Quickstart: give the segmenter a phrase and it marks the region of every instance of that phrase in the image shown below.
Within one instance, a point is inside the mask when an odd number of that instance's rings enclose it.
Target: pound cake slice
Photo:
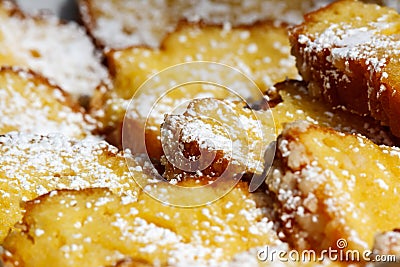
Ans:
[[[10,1],[2,0],[0,4],[0,65],[8,65],[28,68],[40,73],[77,98],[85,96],[91,96],[98,85],[107,78],[107,71],[101,64],[100,59],[100,55],[96,54],[95,48],[83,29],[73,22],[65,23],[61,23],[56,17],[34,17],[28,16],[22,13],[15,4]]]
[[[227,195],[207,206],[187,208],[167,206],[156,200],[143,191],[139,193],[137,201],[127,202],[106,189],[88,189],[80,191],[54,191],[26,203],[26,213],[20,224],[8,235],[3,244],[5,251],[3,258],[6,264],[13,266],[125,266],[133,261],[132,266],[137,262],[154,266],[232,266],[228,263],[238,254],[261,246],[282,244],[273,229],[273,222],[266,217],[268,201],[264,193],[249,194],[246,183],[241,182]],[[170,194],[166,186],[165,193]],[[256,252],[252,257],[257,258]]]
[[[182,115],[167,115],[161,128],[161,140],[166,156],[162,158],[162,163],[165,167],[164,177],[170,180],[175,179],[179,180],[186,177],[190,174],[194,176],[200,172],[204,175],[212,177],[219,177],[226,169],[228,165],[235,166],[235,171],[261,174],[265,168],[265,161],[271,161],[274,154],[274,147],[269,145],[282,130],[284,124],[298,120],[306,120],[311,123],[333,128],[339,131],[350,133],[356,133],[366,136],[378,144],[392,145],[398,142],[397,138],[391,135],[389,130],[381,126],[372,118],[359,116],[342,110],[334,110],[325,104],[311,97],[308,93],[304,83],[292,80],[277,84],[267,92],[266,96],[272,108],[266,110],[250,110],[244,102],[233,102],[225,100],[209,99],[192,100]],[[189,167],[191,171],[183,171]],[[273,151],[266,152],[268,148]]]
[[[236,68],[252,79],[262,92],[274,84],[287,78],[294,78],[298,76],[295,66],[294,58],[290,55],[290,48],[285,27],[281,26],[275,26],[270,23],[261,23],[248,27],[235,28],[229,29],[218,26],[197,25],[182,23],[179,28],[165,39],[160,49],[151,49],[140,47],[131,48],[119,51],[112,51],[107,54],[108,64],[111,69],[114,88],[98,90],[92,101],[91,114],[101,122],[103,130],[113,137],[108,139],[115,145],[121,144],[120,135],[121,125],[127,108],[134,95],[129,111],[126,115],[135,129],[142,128],[147,119],[148,126],[145,130],[151,143],[160,143],[151,136],[159,137],[159,130],[165,114],[169,114],[181,104],[195,98],[202,97],[230,98],[241,99],[224,88],[216,86],[212,87],[198,83],[166,93],[184,78],[185,81],[205,80],[226,86],[235,85],[242,97],[252,96],[250,87],[255,88],[254,84],[247,79],[247,83],[243,79],[244,75],[238,78],[238,72],[228,67]],[[174,72],[174,68],[164,71],[167,68],[181,63],[195,61],[210,61],[229,65],[224,68],[213,70],[208,69],[207,62],[202,64],[183,65],[179,70]],[[150,80],[152,86],[146,90],[137,90],[145,81],[160,71],[164,72]],[[150,117],[146,111],[146,107],[151,107],[157,103]],[[160,146],[148,150],[157,151],[154,157],[159,157]]]
[[[109,145],[105,142],[90,138],[79,140],[70,139],[60,134],[53,134],[46,136],[18,133],[11,133],[0,137],[0,244],[14,224],[22,218],[23,208],[19,205],[23,201],[27,201],[55,189],[79,189],[93,187],[107,187],[115,193],[122,196],[125,201],[135,200],[137,193],[138,187],[129,172],[123,155],[119,154],[117,149]]]
[[[82,19],[88,30],[100,46],[116,49],[137,45],[144,45],[152,47],[159,47],[166,35],[177,27],[179,21],[184,20],[195,22],[201,21],[210,24],[219,24],[228,23],[233,26],[244,25],[250,25],[261,20],[274,20],[295,23],[301,22],[303,14],[322,6],[330,1],[305,0],[301,1],[279,0],[253,0],[244,2],[236,0],[232,1],[223,1],[205,0],[197,1],[175,0],[129,1],[119,0],[79,0],[79,6]]]
[[[278,139],[277,148],[277,155],[271,175],[266,180],[269,190],[276,195],[277,203],[276,210],[281,229],[290,245],[298,249],[313,249],[317,251],[321,251],[330,247],[336,249],[365,251],[372,248],[375,234],[385,231],[389,231],[399,226],[400,217],[399,206],[400,197],[398,193],[400,189],[399,177],[400,173],[400,150],[394,147],[378,146],[367,139],[358,135],[349,135],[302,121],[298,121],[287,125]]]
[[[166,166],[164,176],[169,180],[175,179],[180,180],[186,177],[184,173],[212,177],[219,177],[226,172],[229,165],[233,169],[229,171],[237,174],[252,173],[262,174],[264,170],[264,154],[269,143],[277,138],[274,121],[269,112],[250,110],[244,102],[234,102],[209,98],[204,98],[191,101],[183,115],[167,115],[161,128],[161,142],[164,154],[161,162]]]
[[[323,99],[336,107],[342,107],[362,115],[370,115],[385,125],[388,125],[396,136],[400,136],[400,96],[398,75],[400,67],[400,15],[393,9],[371,4],[348,0],[335,2],[327,7],[306,15],[304,23],[294,27],[290,31],[290,40],[292,47],[292,53],[296,58],[296,64],[303,79],[309,83],[308,87],[312,94]]]
[[[81,107],[73,101],[59,88],[49,83],[48,80],[37,74],[30,71],[25,71],[17,68],[1,67],[0,72],[0,134],[4,134],[13,131],[18,131],[30,133],[46,134],[60,132],[67,136],[77,138],[83,138],[90,135],[95,128],[95,123],[93,119],[83,111]]]

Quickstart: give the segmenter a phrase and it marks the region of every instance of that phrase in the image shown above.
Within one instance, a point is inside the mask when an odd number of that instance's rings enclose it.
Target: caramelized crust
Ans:
[[[2,67],[0,71],[0,134],[4,134],[13,131],[20,131],[30,133],[46,134],[60,132],[68,136],[78,138],[83,138],[90,135],[95,126],[92,118],[85,114],[83,110],[73,101],[59,88],[49,83],[48,80],[35,73],[21,70],[17,68],[12,68]]]
[[[245,27],[228,29],[217,26],[196,25],[184,23],[174,32],[165,39],[160,49],[153,49],[135,47],[119,51],[112,51],[107,54],[108,62],[113,74],[113,89],[99,91],[92,103],[92,114],[102,123],[104,131],[117,130],[113,136],[118,140],[109,140],[119,146],[121,125],[127,107],[132,97],[134,97],[127,115],[131,128],[143,133],[143,126],[147,119],[146,135],[149,144],[156,144],[147,150],[154,151],[154,157],[159,158],[162,153],[160,143],[160,125],[164,118],[164,114],[169,114],[178,106],[186,101],[199,97],[238,98],[223,88],[206,86],[197,84],[188,86],[181,90],[176,90],[165,95],[175,82],[183,77],[187,80],[202,78],[206,80],[215,81],[225,86],[232,84],[234,80],[228,80],[232,73],[216,73],[212,71],[202,70],[201,66],[189,67],[182,72],[166,74],[162,81],[152,80],[153,86],[148,90],[137,92],[138,88],[151,76],[164,69],[184,62],[203,61],[219,62],[237,68],[252,79],[262,91],[287,77],[292,78],[297,77],[294,60],[289,54],[290,47],[288,41],[285,26],[274,26],[269,23],[259,23],[250,27]],[[147,118],[148,114],[143,114],[144,106],[150,106],[157,103],[152,114]],[[243,82],[243,86],[239,86],[243,92],[242,97],[246,97],[251,93],[246,91],[249,85],[240,80],[236,85]],[[164,95],[158,100],[156,95]]]
[[[264,167],[265,159],[272,158],[274,151],[272,146],[266,154],[268,146],[282,130],[284,124],[298,120],[306,120],[311,123],[333,128],[342,132],[363,134],[378,144],[392,145],[398,140],[390,134],[389,130],[381,126],[374,120],[368,117],[362,117],[339,109],[333,110],[328,106],[312,98],[308,93],[303,83],[296,81],[287,81],[276,85],[274,89],[268,90],[266,98],[273,104],[271,110],[261,110],[257,111],[246,108],[244,102],[232,102],[224,100],[210,99],[193,100],[182,115],[166,115],[161,131],[161,137],[167,157],[163,157],[162,163],[166,166],[164,177],[178,180],[200,174],[212,177],[219,177],[226,169],[228,165],[234,165],[234,172],[241,172],[262,174]],[[190,167],[192,171],[184,171]]]
[[[152,266],[188,266],[193,264],[203,266],[231,266],[227,263],[237,254],[253,248],[280,243],[272,227],[273,223],[266,218],[267,202],[263,193],[252,194],[248,193],[246,184],[240,183],[229,194],[209,205],[196,208],[178,208],[164,205],[143,192],[139,194],[137,201],[129,202],[105,189],[89,189],[81,191],[55,191],[26,203],[26,213],[20,225],[7,236],[3,245],[6,251],[3,255],[5,262],[17,266],[109,266],[126,263],[130,257],[136,262],[148,263]],[[253,258],[256,254],[246,256]]]
[[[362,136],[344,134],[322,127],[300,121],[286,126],[278,140],[278,150],[273,172],[267,179],[267,184],[270,191],[275,193],[278,200],[277,211],[282,230],[291,245],[299,249],[313,249],[319,251],[330,248],[337,248],[337,241],[344,238],[348,244],[342,249],[363,251],[372,248],[375,233],[382,231],[387,231],[397,227],[400,219],[399,205],[392,205],[399,202],[398,190],[400,190],[398,180],[400,173],[399,163],[400,157],[400,150],[394,147],[378,146]]]
[[[398,75],[400,60],[399,52],[400,46],[399,32],[400,26],[400,16],[395,10],[371,4],[364,4],[358,1],[344,0],[332,4],[324,8],[305,16],[305,22],[292,28],[290,32],[290,40],[292,47],[292,53],[296,58],[296,63],[300,73],[309,84],[309,89],[312,94],[326,101],[336,107],[342,107],[362,115],[370,115],[384,124],[389,126],[395,136],[400,136],[400,100]]]
[[[304,120],[314,124],[334,129],[340,132],[353,133],[360,134],[367,137],[375,143],[389,145],[394,145],[399,143],[398,138],[394,137],[387,128],[382,126],[369,116],[359,116],[347,111],[339,109],[334,109],[322,102],[312,97],[303,82],[293,81],[286,81],[276,85],[275,88],[281,99],[279,103],[271,109],[272,113],[277,129],[277,134],[280,134],[284,126],[284,124],[298,120]],[[266,94],[267,96],[274,93],[269,90]]]
[[[117,149],[102,141],[95,140],[94,138],[77,141],[58,134],[46,136],[13,133],[0,137],[0,243],[13,225],[21,219],[24,208],[19,205],[23,201],[27,201],[55,189],[79,189],[93,187],[107,187],[114,192],[125,197],[126,201],[135,199],[139,189],[130,174],[123,156],[119,154]]]

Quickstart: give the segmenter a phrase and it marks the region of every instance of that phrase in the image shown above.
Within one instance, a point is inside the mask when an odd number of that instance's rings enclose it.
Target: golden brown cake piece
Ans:
[[[390,134],[389,130],[382,127],[373,119],[356,115],[342,110],[333,110],[323,103],[312,98],[308,93],[303,83],[296,81],[287,81],[278,84],[268,92],[266,97],[271,105],[271,109],[257,111],[244,108],[246,104],[242,102],[233,102],[224,100],[210,99],[193,100],[182,115],[166,115],[161,131],[161,138],[165,155],[162,162],[166,167],[164,175],[168,180],[175,179],[180,180],[188,175],[195,176],[199,174],[214,177],[220,177],[230,164],[234,167],[234,172],[244,172],[261,174],[265,168],[264,163],[270,159],[274,152],[274,147],[267,147],[282,130],[283,124],[299,120],[306,120],[311,123],[332,128],[344,132],[361,134],[370,138],[376,143],[391,145],[397,140]],[[270,152],[264,153],[269,148]]]
[[[372,248],[375,234],[396,228],[400,219],[399,206],[394,204],[399,202],[400,152],[398,148],[383,146],[378,146],[366,138],[356,135],[349,135],[302,121],[287,125],[278,139],[278,148],[277,155],[271,175],[266,180],[269,190],[275,194],[278,201],[276,209],[282,230],[290,244],[297,249],[312,249],[320,251],[329,247],[346,250],[357,250],[362,251]]]
[[[264,169],[264,153],[269,143],[277,138],[273,120],[269,113],[262,111],[256,111],[246,108],[245,102],[234,102],[209,98],[205,98],[191,101],[183,115],[167,115],[161,129],[161,140],[164,154],[162,162],[166,167],[164,175],[169,180],[173,179],[180,180],[186,178],[186,172],[198,176],[219,177],[223,175],[232,175],[224,172],[241,174],[246,173],[262,173]]]
[[[132,128],[143,132],[143,126],[148,118],[146,132],[150,144],[156,144],[148,150],[155,152],[155,159],[162,154],[159,142],[159,130],[165,114],[170,114],[178,105],[198,97],[238,98],[223,88],[206,86],[198,84],[187,85],[184,89],[179,88],[165,95],[183,76],[186,82],[200,79],[221,84],[225,86],[235,85],[240,89],[239,93],[245,98],[251,95],[249,81],[245,82],[237,78],[237,73],[228,67],[222,69],[210,70],[206,64],[200,65],[185,65],[186,69],[181,68],[177,71],[170,69],[151,80],[152,86],[146,90],[137,90],[149,77],[167,68],[184,62],[203,61],[219,62],[237,68],[252,79],[262,91],[276,83],[287,78],[293,78],[298,76],[293,57],[290,56],[286,28],[282,26],[275,26],[270,23],[259,23],[250,27],[245,27],[228,29],[218,26],[195,25],[184,23],[165,39],[160,49],[151,49],[140,47],[131,48],[119,51],[112,51],[107,54],[108,61],[113,77],[113,88],[109,90],[103,88],[98,91],[92,102],[92,114],[100,121],[105,132],[114,131],[112,143],[119,145],[121,124],[130,101],[134,97],[127,115],[127,119]],[[156,104],[150,117],[144,110]]]
[[[85,96],[91,96],[96,88],[102,80],[106,79],[108,74],[105,68],[101,65],[100,56],[96,53],[95,48],[83,29],[73,22],[61,23],[59,19],[55,17],[34,17],[23,14],[16,5],[10,1],[2,0],[0,3],[0,23],[2,26],[0,30],[0,66],[8,65],[28,68],[37,72],[43,75],[77,98]]]
[[[237,0],[226,1],[204,0],[197,1],[177,0],[161,0],[135,1],[113,0],[80,0],[79,5],[82,19],[90,33],[99,45],[114,49],[123,48],[135,45],[146,45],[152,47],[159,47],[164,37],[176,28],[179,21],[184,20],[195,22],[201,21],[210,24],[230,24],[234,26],[243,25],[250,25],[258,21],[267,20],[274,20],[295,23],[300,22],[304,13],[322,6],[330,1],[312,0],[293,1],[287,0],[252,0],[244,2]]]
[[[15,68],[2,67],[0,71],[0,134],[4,134],[13,131],[19,131],[31,133],[46,134],[60,132],[67,136],[77,138],[83,138],[91,134],[91,131],[95,129],[95,124],[93,119],[88,115],[58,87],[50,84],[47,79],[35,73],[25,71]]]
[[[110,146],[105,142],[89,138],[77,141],[58,134],[43,136],[18,133],[12,133],[0,137],[0,243],[13,225],[21,219],[24,209],[19,205],[23,201],[27,201],[55,189],[79,189],[91,187],[106,187],[123,197],[124,201],[133,201],[136,197],[138,187],[129,172],[124,158],[115,147]]]
[[[400,51],[400,15],[393,9],[349,0],[335,2],[327,7],[306,15],[304,23],[292,28],[290,32],[290,40],[292,47],[292,53],[296,58],[299,71],[305,81],[309,82],[308,86],[311,93],[337,107],[343,107],[353,112],[363,115],[370,115],[384,124],[389,126],[395,136],[400,136],[400,101],[398,73],[400,62],[399,49]]]
[[[26,213],[21,223],[7,237],[3,245],[7,252],[2,255],[6,263],[17,266],[115,266],[117,262],[127,264],[131,261],[145,263],[155,266],[231,266],[227,263],[237,254],[260,246],[281,244],[272,228],[273,224],[266,216],[268,203],[264,193],[249,194],[245,183],[240,183],[228,194],[210,205],[194,208],[180,208],[163,205],[144,192],[140,193],[137,201],[127,203],[118,196],[105,189],[89,189],[81,191],[55,191],[26,203]],[[250,256],[257,258],[256,253]]]

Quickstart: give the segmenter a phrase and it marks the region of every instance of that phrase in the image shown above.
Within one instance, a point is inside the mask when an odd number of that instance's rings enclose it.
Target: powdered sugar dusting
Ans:
[[[323,31],[311,37],[301,34],[298,39],[300,44],[306,44],[305,52],[314,51],[320,54],[324,49],[328,49],[332,52],[327,60],[334,63],[339,60],[357,60],[364,59],[369,69],[377,72],[381,71],[388,61],[394,55],[400,55],[400,40],[397,40],[394,36],[382,34],[382,29],[389,27],[390,23],[385,16],[377,22],[370,22],[367,26],[356,27],[350,24],[343,23],[333,24]]]
[[[375,238],[373,249],[374,254],[387,255],[395,255],[398,257],[400,254],[400,232],[397,230],[392,230],[394,231],[389,231],[377,234]]]
[[[2,35],[0,45],[0,63],[4,65],[14,65],[29,68],[39,72],[50,79],[68,92],[77,97],[84,95],[91,95],[98,84],[107,78],[107,72],[100,62],[100,55],[96,54],[95,49],[93,45],[83,29],[73,22],[62,24],[56,17],[36,18],[28,17],[22,18],[17,15],[10,15],[6,6],[2,2],[1,7],[2,9],[0,19],[1,22],[0,29]]]
[[[113,265],[119,260],[140,255],[149,262],[162,265],[181,266],[195,265],[200,266],[231,266],[230,262],[235,255],[255,247],[260,247],[266,245],[284,245],[278,239],[273,229],[273,224],[267,217],[266,203],[263,194],[251,195],[245,191],[246,187],[236,187],[224,198],[204,207],[182,209],[166,206],[143,193],[139,193],[137,201],[124,204],[119,196],[112,194],[107,190],[101,189],[92,189],[84,191],[67,191],[46,195],[41,201],[34,204],[33,209],[29,209],[25,217],[30,218],[24,222],[23,227],[27,226],[27,222],[31,219],[35,219],[35,223],[28,226],[35,232],[34,241],[29,243],[29,251],[38,251],[48,244],[63,241],[63,245],[59,249],[55,248],[52,252],[65,260],[73,260],[77,264],[83,263],[96,247],[96,260],[101,266]],[[27,235],[16,232],[12,237],[15,241],[27,238]],[[93,228],[98,229],[107,234],[99,235]],[[236,202],[228,207],[227,203]],[[243,254],[235,258],[244,258]],[[255,253],[253,257],[258,258]]]
[[[297,66],[305,81],[307,81],[309,90],[313,96],[318,97],[338,108],[343,108],[363,116],[368,115],[388,126],[395,136],[400,136],[400,127],[397,119],[399,115],[395,107],[399,104],[396,95],[398,84],[396,71],[400,62],[400,40],[399,35],[400,15],[393,9],[371,4],[367,4],[357,1],[347,3],[339,1],[327,7],[309,15],[308,19],[302,24],[293,28],[290,33],[290,38],[294,48],[292,52],[297,58]]]
[[[400,174],[400,169],[396,164],[400,159],[397,148],[383,146],[379,147],[371,143],[368,139],[358,136],[345,135],[327,131],[321,127],[313,126],[305,122],[296,122],[286,127],[279,141],[279,160],[284,164],[274,169],[267,181],[270,190],[275,193],[280,203],[279,214],[283,230],[294,245],[301,249],[312,245],[315,248],[322,249],[335,245],[336,240],[333,236],[337,235],[348,240],[348,249],[367,249],[371,247],[375,231],[391,229],[397,225],[398,218],[391,214],[397,214],[397,207],[393,207],[391,203],[399,199],[397,192],[399,188],[395,178]],[[335,230],[330,230],[329,225],[335,225]],[[396,151],[392,155],[387,151]],[[376,198],[380,198],[381,202],[376,202]]]
[[[95,125],[90,117],[81,112],[75,107],[71,107],[69,102],[65,98],[62,92],[57,88],[43,82],[41,77],[37,77],[28,72],[22,71],[14,68],[13,70],[9,69],[4,69],[0,70],[0,133],[6,133],[12,131],[19,131],[31,133],[46,134],[60,132],[70,137],[82,138],[90,134]]]
[[[86,4],[81,6],[86,23],[90,25],[93,20],[95,23],[94,28],[91,29],[94,36],[105,46],[111,48],[121,48],[136,45],[148,45],[152,47],[158,47],[167,33],[173,31],[180,20],[187,20],[191,22],[195,22],[202,21],[206,23],[235,26],[242,25],[250,25],[258,21],[269,20],[274,20],[292,23],[299,23],[303,18],[303,13],[315,9],[324,5],[330,1],[318,1],[314,0],[297,2],[270,0],[266,1],[254,0],[249,0],[245,2],[239,1],[217,1],[209,0],[195,1],[179,0],[169,1],[163,0],[141,1],[90,1],[91,13],[88,12]]]
[[[114,88],[105,94],[103,108],[105,112],[98,119],[104,121],[104,125],[114,127],[122,121],[128,99],[134,96],[127,115],[140,123],[147,119],[150,124],[158,129],[164,118],[164,114],[171,114],[174,109],[183,102],[196,98],[205,97],[213,97],[227,99],[238,99],[237,95],[233,94],[229,90],[236,92],[245,99],[254,97],[254,84],[250,84],[247,78],[233,69],[218,67],[211,68],[205,64],[193,65],[188,64],[198,60],[203,61],[217,62],[237,69],[247,76],[263,91],[277,82],[288,78],[299,78],[295,65],[294,57],[289,54],[290,49],[285,28],[265,22],[254,25],[248,29],[236,28],[226,30],[218,26],[181,25],[178,30],[172,33],[164,40],[162,48],[152,50],[141,47],[136,47],[114,52],[108,54],[110,61],[114,62],[116,76],[114,80]],[[165,68],[188,62],[185,68],[179,68],[179,74]],[[189,81],[204,81],[196,84],[173,87]],[[206,85],[205,81],[228,87],[228,90],[218,86]],[[148,111],[151,106],[155,107],[150,115]],[[246,35],[240,43],[236,41]],[[144,83],[145,88],[141,87]]]
[[[270,112],[253,111],[245,108],[242,102],[236,103],[225,100],[210,99],[205,99],[193,100],[183,115],[171,115],[166,117],[161,132],[164,145],[172,147],[167,151],[173,151],[173,148],[179,147],[185,144],[189,144],[196,143],[199,148],[209,151],[222,151],[224,155],[223,157],[234,165],[240,166],[243,171],[258,173],[262,173],[264,168],[264,153],[267,146],[275,137],[274,123]]]
[[[125,184],[129,178],[128,172],[125,166],[125,161],[116,148],[94,138],[88,138],[79,141],[70,139],[60,134],[53,134],[46,136],[33,135],[14,132],[0,137],[0,148],[2,155],[0,162],[3,167],[2,171],[7,179],[19,180],[18,184],[28,191],[35,191],[34,189],[42,183],[42,186],[49,189],[81,189],[89,186],[94,187],[107,187],[120,193],[129,194],[133,192],[129,189],[129,185]],[[120,175],[115,172],[119,169],[124,170]],[[103,157],[108,154],[110,158]],[[112,167],[116,167],[115,171]],[[39,181],[36,177],[40,177]]]
[[[5,218],[0,229],[0,240],[8,232],[8,228],[20,219],[22,211],[19,202],[29,200],[55,189],[80,189],[92,187],[106,187],[123,196],[128,196],[132,199],[124,202],[130,202],[136,199],[138,189],[126,166],[124,158],[119,154],[117,149],[98,139],[91,137],[79,141],[70,139],[60,134],[54,134],[43,136],[14,132],[0,137],[0,150],[1,154],[0,161],[0,199],[3,206],[0,212],[0,217]]]

